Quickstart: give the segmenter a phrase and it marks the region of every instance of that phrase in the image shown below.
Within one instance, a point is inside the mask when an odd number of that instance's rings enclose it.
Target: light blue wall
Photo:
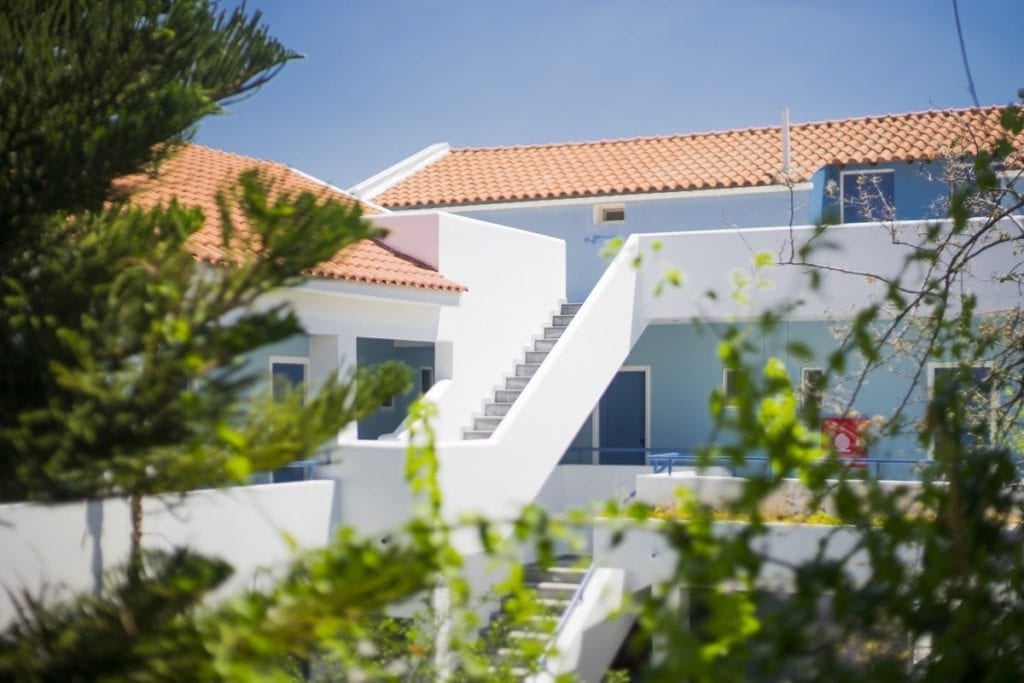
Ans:
[[[944,179],[945,161],[866,165],[862,164],[851,164],[843,167],[829,166],[819,170],[813,177],[812,222],[839,223],[839,185],[841,172],[852,172],[861,171],[867,174],[874,172],[893,170],[895,186],[894,196],[897,220],[934,219],[943,217],[945,212],[936,202],[948,198],[949,188]],[[834,182],[836,190],[832,197],[827,196],[825,189],[830,180]]]
[[[790,197],[786,192],[752,193],[697,195],[686,198],[673,198],[618,202],[614,199],[595,200],[592,204],[540,206],[491,210],[483,209],[459,212],[479,219],[548,235],[566,241],[567,258],[567,295],[570,301],[582,302],[607,268],[607,261],[600,256],[601,248],[608,239],[638,233],[719,229],[731,227],[759,227],[786,224],[790,221]],[[624,203],[626,219],[623,223],[594,224],[594,205]],[[807,223],[810,215],[810,192],[801,190],[794,195],[795,223]]]
[[[709,398],[713,390],[722,388],[722,366],[718,359],[717,348],[724,325],[652,325],[643,334],[624,364],[632,366],[649,366],[651,387],[651,448],[666,451],[690,451],[695,447],[707,444],[713,435],[713,423],[709,409]],[[821,322],[789,322],[780,324],[767,335],[754,326],[745,326],[744,331],[758,351],[747,359],[750,363],[762,365],[771,357],[782,359],[796,387],[799,383],[801,367],[825,367],[827,356],[839,346],[829,323]],[[906,375],[895,368],[870,372],[852,406],[864,417],[893,415],[908,387]],[[926,457],[911,435],[886,438],[872,445],[870,454],[872,458],[914,460]],[[919,418],[927,390],[923,380],[912,394],[908,417]],[[809,346],[815,359],[807,362],[794,357],[787,350],[788,343],[798,340]],[[826,395],[824,414],[829,414],[828,405],[850,396],[850,383],[839,387],[831,387]],[[907,478],[911,475],[910,465],[883,465],[879,474],[884,477]],[[589,419],[572,445],[579,447],[592,446]]]
[[[384,339],[357,338],[357,367],[366,368],[393,360],[405,363],[411,369],[412,387],[408,392],[395,397],[393,409],[388,410],[381,408],[358,423],[358,438],[363,439],[376,439],[381,435],[393,432],[405,418],[413,401],[424,392],[421,384],[420,369],[427,367],[434,369],[434,346],[395,346],[394,340]]]
[[[718,229],[732,227],[764,227],[790,224],[809,224],[839,221],[839,171],[894,170],[896,218],[902,220],[942,217],[934,202],[948,196],[948,188],[943,179],[943,161],[868,165],[828,166],[817,170],[812,177],[812,189],[794,192],[792,210],[788,192],[747,192],[739,191],[710,194],[695,193],[690,196],[618,202],[615,198],[596,199],[587,204],[531,206],[527,201],[517,208],[489,209],[485,207],[459,212],[472,217],[536,232],[565,240],[567,247],[567,293],[571,301],[583,301],[605,270],[607,263],[600,255],[601,247],[609,238],[641,233]],[[626,219],[623,223],[594,224],[594,205],[624,203]],[[836,195],[830,198],[825,191],[830,180],[836,183]]]

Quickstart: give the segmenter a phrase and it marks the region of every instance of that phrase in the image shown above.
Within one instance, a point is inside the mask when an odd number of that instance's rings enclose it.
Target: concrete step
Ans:
[[[554,562],[549,567],[542,567],[536,563],[532,563],[524,567],[526,581],[532,584],[548,581],[578,585],[583,579],[592,561],[591,557],[572,554],[565,554],[554,558]]]
[[[509,390],[511,389],[500,389],[495,392],[495,403],[501,404],[502,403],[506,403],[510,404],[514,403],[521,393],[521,389]]]
[[[520,377],[512,377],[506,378],[506,390],[523,390],[531,379],[530,377]]]
[[[541,597],[536,600],[536,604],[549,608],[560,614],[567,608],[570,602],[571,595],[563,599],[555,597]]]
[[[529,567],[526,569],[525,576],[526,581],[533,583],[544,581],[550,581],[579,584],[586,574],[586,568],[580,567],[571,567],[554,566],[544,569],[537,567]]]
[[[585,571],[588,566],[592,563],[592,558],[588,555],[581,555],[569,553],[564,553],[555,557],[548,569],[571,569],[576,570],[581,569]],[[535,562],[528,564],[525,568],[527,571],[541,568],[539,564]]]
[[[524,680],[532,674],[531,670],[521,666],[511,666],[503,671],[517,678]],[[507,648],[501,648],[494,653],[504,659],[518,654]],[[491,666],[489,671],[491,675],[496,677],[499,672],[499,668]]]
[[[569,599],[575,594],[579,587],[579,583],[570,583],[558,581],[542,581],[535,584],[529,584],[541,597],[562,598]]]
[[[494,431],[502,421],[503,417],[501,416],[486,416],[482,417],[475,417],[473,427],[475,431]]]
[[[525,354],[525,362],[531,364],[541,364],[550,353],[547,351],[527,351]]]
[[[518,629],[514,630],[510,630],[507,634],[508,639],[526,640],[533,640],[546,642],[551,639],[551,634],[540,630],[529,630]]]
[[[556,343],[557,343],[557,339],[537,339],[534,343],[534,350],[548,352],[553,349]]]
[[[484,415],[489,417],[492,416],[506,416],[513,403],[511,402],[495,402],[486,404],[484,411]]]
[[[515,375],[506,379],[504,389],[496,390],[493,402],[485,404],[483,416],[474,419],[473,429],[464,430],[464,439],[486,439],[497,426],[541,365],[577,312],[581,304],[562,304],[559,314],[553,315],[551,326],[544,329],[542,339],[535,340],[533,350],[525,352],[524,362],[515,365]]]
[[[552,327],[567,327],[574,317],[573,315],[554,315],[552,319]]]
[[[540,367],[540,363],[525,363],[521,364],[517,364],[515,370],[515,377],[532,377]]]

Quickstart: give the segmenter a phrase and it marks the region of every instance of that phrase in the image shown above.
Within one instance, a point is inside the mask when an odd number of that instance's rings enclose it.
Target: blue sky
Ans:
[[[523,0],[513,3],[494,0],[248,0],[248,8],[261,10],[272,34],[307,58],[291,63],[261,92],[202,124],[196,141],[226,150],[284,163],[345,188],[437,141],[459,147],[543,143],[694,132],[777,124],[782,107],[789,107],[794,122],[971,105],[957,39],[951,0],[632,0]],[[1024,86],[1024,50],[1020,50],[1020,27],[1024,25],[1024,3],[1019,0],[960,0],[960,13],[970,65],[981,104],[1009,103]]]

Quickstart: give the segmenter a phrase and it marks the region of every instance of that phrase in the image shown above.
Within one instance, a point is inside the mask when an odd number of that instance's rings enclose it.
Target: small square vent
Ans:
[[[617,223],[621,223],[625,221],[625,209],[624,204],[607,204],[603,205],[598,205],[594,207],[594,224]]]

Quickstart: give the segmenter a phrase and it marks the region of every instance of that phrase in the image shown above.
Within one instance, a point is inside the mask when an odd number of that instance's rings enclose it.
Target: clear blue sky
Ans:
[[[345,188],[438,141],[458,147],[526,144],[682,133],[777,124],[782,107],[790,107],[793,122],[920,110],[935,107],[965,107],[971,104],[957,39],[951,0],[593,0],[248,0],[249,9],[261,9],[272,34],[307,58],[291,63],[264,89],[201,126],[197,141],[219,148],[284,163]],[[964,37],[979,99],[982,104],[1010,103],[1024,84],[1024,0],[959,0]]]

